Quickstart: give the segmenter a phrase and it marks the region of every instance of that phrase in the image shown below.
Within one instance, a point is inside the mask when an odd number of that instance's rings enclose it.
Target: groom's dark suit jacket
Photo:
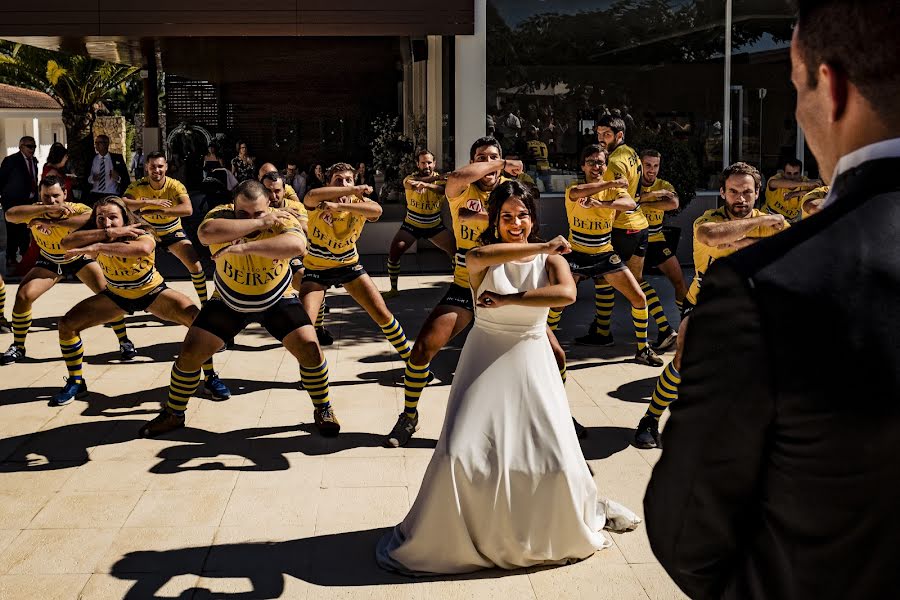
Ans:
[[[900,157],[868,161],[834,181],[835,202],[800,224],[715,263],[704,278],[698,306],[688,323],[680,392],[663,435],[664,450],[652,476],[645,499],[647,531],[654,552],[675,582],[692,598],[824,599],[885,598],[900,595],[900,270]]]

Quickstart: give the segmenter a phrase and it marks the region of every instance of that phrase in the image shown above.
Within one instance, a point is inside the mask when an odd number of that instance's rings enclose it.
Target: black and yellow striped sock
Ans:
[[[123,316],[118,319],[110,322],[110,325],[114,332],[117,338],[120,343],[127,340],[127,334],[125,320]]]
[[[680,299],[680,300],[676,298],[675,302],[676,306],[679,311],[679,312],[683,310],[684,299]]]
[[[661,303],[655,290],[647,281],[642,281],[640,286],[646,297],[648,310],[651,316],[655,319],[659,332],[664,332],[668,330],[670,326]]]
[[[210,358],[202,365],[202,369],[204,377],[204,381],[215,375],[214,367],[212,358]]]
[[[611,320],[615,299],[614,288],[606,282],[595,283],[595,324],[597,332],[602,335],[610,335],[610,328]]]
[[[558,310],[551,308],[549,311],[547,319],[547,323],[551,330],[555,331],[558,329],[562,314],[563,310]]]
[[[560,369],[559,367],[559,372],[563,383],[565,384],[567,381],[567,366],[564,364]]]
[[[177,414],[183,414],[187,407],[189,401],[196,391],[200,383],[201,377],[201,370],[185,371],[180,369],[176,362],[171,370],[168,394],[167,408],[171,411]]]
[[[205,304],[208,298],[205,272],[201,270],[199,273],[190,273],[193,285],[202,305]]]
[[[428,381],[430,370],[430,363],[420,366],[407,362],[406,369],[404,375],[404,412],[410,418],[415,418],[417,414],[417,405],[422,392]]]
[[[379,326],[386,337],[391,344],[397,351],[403,360],[408,360],[411,352],[411,347],[400,324],[396,319],[392,317],[391,321],[386,324]]]
[[[640,351],[647,347],[648,312],[647,306],[639,308],[632,307],[631,311],[637,342],[638,351]]]
[[[663,413],[670,404],[678,398],[678,390],[681,380],[680,374],[674,365],[674,361],[668,363],[659,377],[655,388],[651,398],[651,402],[644,416],[651,416],[658,420]]]
[[[25,341],[31,325],[32,323],[32,312],[30,308],[24,312],[20,313],[13,311],[12,318],[13,340],[15,345],[21,349],[25,349]]]
[[[387,262],[388,272],[390,281],[391,291],[398,291],[398,281],[400,273],[400,263],[389,260]]]
[[[325,311],[325,303],[323,299],[318,311],[315,324],[316,328],[322,327],[324,323]]]
[[[61,352],[67,367],[69,378],[78,381],[83,381],[83,346],[80,336],[76,336],[65,340],[61,338],[59,340]]]
[[[5,316],[6,289],[5,282],[0,277],[0,320],[2,320]]]
[[[329,390],[329,378],[327,360],[323,359],[322,363],[315,367],[307,368],[300,364],[301,380],[304,388],[308,393],[313,404],[316,409],[322,409],[330,407]]]

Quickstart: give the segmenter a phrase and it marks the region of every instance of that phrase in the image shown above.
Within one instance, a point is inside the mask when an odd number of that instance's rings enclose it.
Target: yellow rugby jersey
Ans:
[[[621,196],[625,196],[625,191],[620,189],[609,189],[598,192],[588,197],[572,200],[570,194],[577,184],[573,184],[567,187],[565,195],[565,204],[569,227],[569,234],[568,239],[574,251],[592,255],[613,251],[611,240],[611,233],[616,211],[612,209],[601,208],[597,207],[589,208],[585,205],[592,199],[604,201],[612,201]]]
[[[134,182],[127,188],[125,195],[135,199],[145,198],[164,199],[176,201],[178,197],[188,194],[184,185],[176,179],[166,176],[163,187],[158,190],[152,188],[147,177]],[[181,230],[182,226],[180,217],[175,217],[154,211],[141,210],[140,214],[155,230],[159,237]]]
[[[603,177],[603,181],[612,181],[621,177],[627,178],[628,183],[627,192],[636,202],[640,203],[640,194],[641,164],[638,154],[630,147],[623,143],[608,156],[608,167]],[[630,230],[642,230],[648,227],[647,219],[639,206],[632,210],[619,212],[613,224],[614,228]]]
[[[698,227],[705,223],[722,223],[730,220],[723,207],[707,210],[694,222],[693,229],[694,234],[693,241],[693,257],[695,269],[695,275],[686,295],[686,300],[692,304],[696,305],[703,276],[715,260],[729,255],[735,252],[736,248],[719,248],[715,246],[708,246],[698,241],[696,234]],[[750,238],[762,238],[769,237],[777,233],[776,229],[768,227],[758,227],[750,231],[745,237]],[[753,209],[749,218],[758,217],[762,215],[761,211]]]
[[[422,229],[429,229],[441,225],[441,211],[442,203],[445,197],[445,193],[427,189],[420,193],[413,190],[405,189],[407,182],[412,179],[416,179],[416,175],[410,175],[403,180],[405,192],[407,207],[406,215],[403,221],[410,225]],[[437,185],[446,186],[446,180],[442,179],[432,182]]]
[[[285,196],[283,200],[283,206],[279,208],[284,210],[288,210],[295,214],[295,216],[301,224],[308,222],[308,212],[305,206],[301,201],[290,199]],[[278,207],[272,207],[277,209]]]
[[[42,257],[56,264],[65,264],[73,262],[82,257],[64,258],[65,251],[61,246],[61,240],[67,236],[75,228],[56,224],[51,222],[50,227],[52,231],[48,234],[44,234],[36,227],[31,227],[30,229]],[[72,210],[72,215],[81,215],[91,213],[91,208],[81,203],[66,202],[65,205]]]
[[[148,255],[139,257],[124,257],[99,254],[96,259],[102,270],[107,282],[107,289],[112,293],[125,298],[134,299],[142,297],[160,285],[164,283],[164,279],[155,268],[155,251]],[[147,233],[135,239],[154,238],[151,234]]]
[[[824,185],[826,186],[821,186],[810,191],[801,197],[800,201],[801,213],[801,220],[812,216],[804,210],[803,206],[807,201],[825,198],[830,190],[830,186]]]
[[[459,208],[467,208],[473,211],[487,211],[487,201],[491,191],[483,191],[476,183],[471,183],[460,195],[454,198],[448,198],[452,220],[452,226],[457,248],[455,256],[454,277],[453,283],[465,288],[469,288],[469,277],[466,265],[466,252],[478,245],[478,239],[487,227],[487,222],[462,222],[459,217]],[[510,179],[501,176],[497,184]]]
[[[288,200],[302,203],[301,199],[298,196],[295,190],[290,184],[284,183],[284,197]]]
[[[277,303],[281,298],[294,295],[291,285],[292,275],[289,258],[275,260],[271,258],[257,255],[239,255],[227,254],[215,259],[216,270],[214,275],[215,289],[213,296],[221,299],[230,308],[239,312],[253,312],[266,310]],[[269,239],[284,233],[304,238],[299,222],[295,217],[283,218],[274,226],[268,229],[256,232],[244,238],[246,242]],[[215,218],[236,219],[233,203],[214,208],[205,217],[203,223]],[[218,243],[208,246],[213,254],[231,243]],[[270,207],[269,212],[277,210]]]
[[[798,187],[789,189],[781,188],[770,190],[767,182],[765,190],[765,200],[762,211],[771,214],[780,214],[790,221],[796,220],[800,216],[801,210],[803,193],[790,199],[784,199],[789,192],[796,191],[799,187],[799,183],[807,182],[808,178],[804,177],[798,183]]]
[[[665,211],[660,210],[653,208],[654,200],[648,200],[641,203],[638,208],[644,215],[648,223],[649,242],[664,242],[665,238],[662,232],[663,223]],[[657,178],[653,185],[649,186],[641,185],[641,197],[643,198],[645,192],[652,192],[662,190],[668,190],[674,192],[674,187],[667,181]]]
[[[320,210],[312,210],[309,217],[308,232],[308,250],[303,262],[305,268],[313,270],[322,270],[353,265],[359,261],[356,243],[367,220],[365,217],[345,211],[327,214]],[[359,203],[365,201],[353,196],[351,203]]]

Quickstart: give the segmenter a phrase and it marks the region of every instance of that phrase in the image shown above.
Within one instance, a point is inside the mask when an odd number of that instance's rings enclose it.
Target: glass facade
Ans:
[[[727,126],[725,104],[725,39],[726,3],[722,0],[487,0],[487,128],[500,138],[505,150],[519,154],[543,191],[559,192],[580,174],[577,161],[581,148],[595,141],[594,124],[603,113],[619,114],[627,125],[626,142],[637,148],[655,147],[664,154],[661,176],[672,181],[681,192],[715,188],[725,157],[724,136],[731,134],[730,160],[747,160],[772,174],[783,154],[793,155],[797,144],[788,49],[793,18],[787,0],[735,0],[732,15],[731,129]],[[545,145],[550,169],[539,157]]]

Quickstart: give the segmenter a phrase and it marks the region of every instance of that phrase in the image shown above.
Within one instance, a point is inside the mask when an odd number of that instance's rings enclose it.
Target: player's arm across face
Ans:
[[[699,224],[695,230],[695,239],[706,246],[719,246],[723,244],[732,244],[744,238],[752,231],[758,227],[771,227],[777,230],[783,229],[786,222],[783,216],[779,214],[728,220],[724,222],[707,222]]]

